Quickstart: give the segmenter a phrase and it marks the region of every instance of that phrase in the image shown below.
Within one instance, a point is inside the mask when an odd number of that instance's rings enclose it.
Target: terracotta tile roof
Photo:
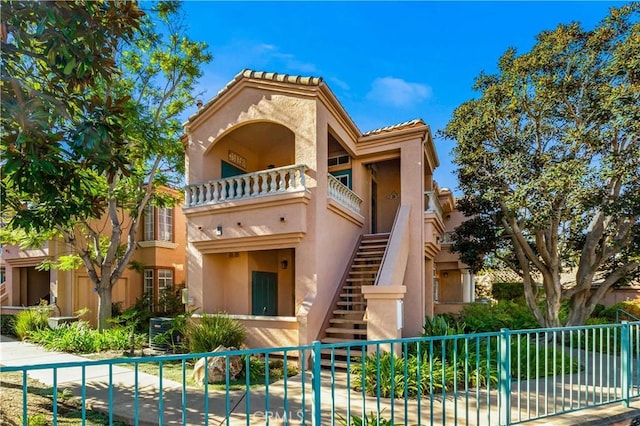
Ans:
[[[280,73],[267,72],[248,70],[250,69],[245,69],[236,76],[234,80],[237,80],[241,77],[276,81],[290,83],[313,86],[321,84],[323,80],[322,77],[304,76],[292,75]]]
[[[424,121],[420,118],[400,123],[393,125],[380,128],[368,131],[362,134],[363,136],[367,136],[371,135],[391,132],[401,130],[418,126],[425,125]]]
[[[244,78],[260,79],[263,80],[289,83],[310,86],[319,86],[323,81],[323,77],[304,76],[292,75],[281,73],[258,71],[247,69],[243,69],[212,98],[205,104],[200,107],[198,111],[191,115],[188,120],[190,120],[196,117],[225,93],[231,89],[237,82]]]

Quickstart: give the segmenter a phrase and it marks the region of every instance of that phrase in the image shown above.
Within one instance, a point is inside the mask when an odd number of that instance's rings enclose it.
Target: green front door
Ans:
[[[246,172],[231,164],[223,161],[221,163],[221,177],[223,179],[245,174]],[[238,194],[238,183],[234,182],[232,187],[230,187],[230,183],[226,183],[224,190],[228,196],[233,196],[235,197],[242,194]],[[233,194],[229,194],[231,189],[233,189]]]
[[[253,271],[252,274],[252,315],[271,316],[277,316],[277,273]]]

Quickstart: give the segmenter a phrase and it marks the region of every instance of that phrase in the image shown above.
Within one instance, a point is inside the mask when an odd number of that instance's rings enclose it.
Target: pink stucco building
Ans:
[[[29,306],[38,305],[43,298],[54,308],[53,316],[73,316],[77,311],[86,310],[82,318],[96,326],[98,298],[85,266],[72,271],[50,270],[39,270],[43,261],[56,259],[61,255],[67,255],[73,250],[58,238],[54,238],[40,247],[24,248],[13,245],[3,246],[0,255],[0,315],[14,314]],[[143,216],[140,228],[137,234],[137,248],[131,260],[142,266],[141,270],[126,268],[113,288],[112,299],[114,303],[120,303],[123,309],[133,306],[138,298],[147,293],[153,297],[149,309],[160,310],[159,304],[162,291],[183,285],[185,281],[185,220],[180,206],[158,207],[148,206]],[[105,230],[107,236],[110,230],[107,216],[94,220],[94,225]],[[182,197],[179,191],[164,187],[160,191],[173,195],[178,200]]]
[[[438,306],[436,288],[452,306],[473,300],[473,280],[456,257],[446,251],[445,231],[452,230],[458,217],[452,192],[438,188],[431,175],[439,163],[429,126],[419,119],[361,133],[323,79],[244,70],[186,121],[183,141],[186,151],[187,184],[184,211],[187,221],[187,283],[190,306],[205,313],[224,312],[242,320],[250,331],[249,346],[306,344],[316,340],[332,341],[389,338],[420,334],[426,316],[447,308]]]

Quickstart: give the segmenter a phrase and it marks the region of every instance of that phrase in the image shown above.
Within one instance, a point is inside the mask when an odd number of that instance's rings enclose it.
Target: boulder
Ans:
[[[242,371],[243,365],[240,355],[230,355],[228,356],[212,356],[205,358],[200,358],[195,364],[193,372],[193,378],[198,385],[203,385],[205,377],[205,362],[208,362],[208,382],[211,383],[225,382],[226,378],[227,359],[228,360],[229,376],[230,380],[235,379],[238,374]],[[212,352],[220,352],[233,351],[238,349],[231,347],[227,348],[221,345]]]

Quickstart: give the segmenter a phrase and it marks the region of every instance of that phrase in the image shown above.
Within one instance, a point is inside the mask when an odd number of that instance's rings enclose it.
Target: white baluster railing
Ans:
[[[454,242],[453,238],[454,232],[445,232],[443,235],[441,242],[441,244],[453,244]]]
[[[332,199],[353,211],[359,214],[361,210],[362,199],[332,175],[328,173],[328,196]]]
[[[295,165],[249,173],[227,178],[189,185],[185,189],[185,207],[192,207],[210,204],[214,204],[230,200],[251,198],[285,192],[301,191],[305,189],[305,179],[306,165]]]
[[[442,221],[443,219],[443,211],[435,191],[424,191],[425,199],[425,213],[432,213],[436,214],[438,218]]]

